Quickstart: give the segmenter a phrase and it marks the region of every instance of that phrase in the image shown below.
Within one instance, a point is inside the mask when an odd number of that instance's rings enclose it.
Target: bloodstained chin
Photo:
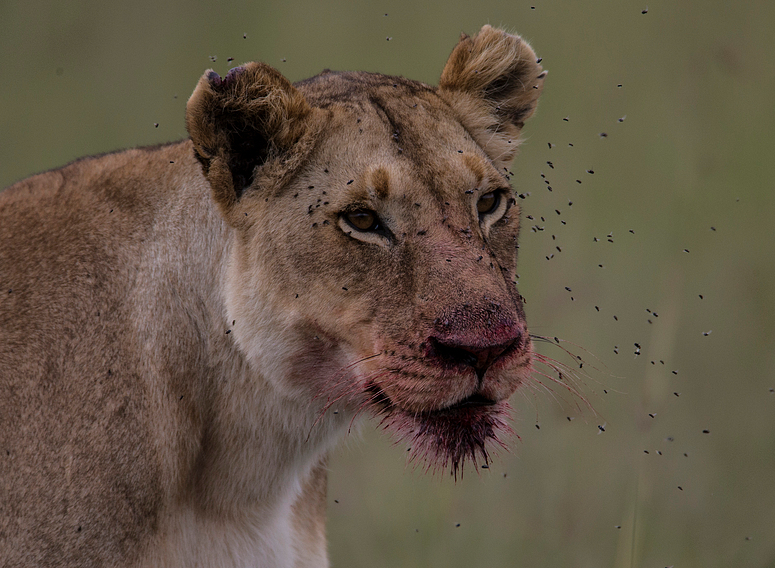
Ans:
[[[476,466],[489,464],[490,458],[489,454],[493,449],[506,448],[501,438],[514,434],[507,421],[511,409],[508,403],[504,401],[488,406],[479,406],[448,409],[427,413],[414,414],[404,411],[392,405],[386,409],[382,409],[383,417],[381,424],[401,441],[410,444],[410,460],[423,460],[427,465],[426,469],[434,471],[448,470],[456,480],[459,471],[462,477],[463,467],[468,459]]]

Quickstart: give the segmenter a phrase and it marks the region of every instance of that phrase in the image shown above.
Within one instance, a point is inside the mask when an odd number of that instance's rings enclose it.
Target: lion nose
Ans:
[[[518,329],[514,329],[510,336],[497,344],[481,344],[476,341],[467,341],[463,338],[458,338],[453,336],[444,338],[432,338],[431,343],[435,355],[448,362],[455,364],[461,364],[473,367],[481,379],[488,368],[502,355],[508,351],[519,348],[522,340],[522,332]]]

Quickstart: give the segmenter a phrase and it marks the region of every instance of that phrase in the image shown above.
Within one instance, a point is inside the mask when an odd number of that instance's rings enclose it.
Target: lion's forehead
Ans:
[[[324,171],[334,188],[341,187],[350,198],[370,196],[413,204],[417,200],[430,199],[442,202],[466,201],[466,191],[485,189],[493,185],[502,187],[507,183],[459,121],[446,103],[437,96],[433,87],[405,79],[366,73],[330,73],[300,84],[305,94],[317,108],[326,112],[322,138],[312,159],[312,169]]]

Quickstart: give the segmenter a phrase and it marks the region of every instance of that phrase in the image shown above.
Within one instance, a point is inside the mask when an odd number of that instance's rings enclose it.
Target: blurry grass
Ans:
[[[326,68],[383,71],[434,83],[460,31],[474,32],[484,23],[507,26],[530,40],[550,74],[537,115],[528,124],[512,182],[524,198],[519,275],[532,332],[576,343],[602,360],[582,389],[595,412],[527,391],[514,397],[515,427],[522,438],[487,471],[468,471],[462,481],[427,477],[406,466],[404,453],[366,423],[362,442],[348,442],[331,461],[329,508],[330,553],[334,567],[531,566],[589,568],[774,566],[775,558],[775,372],[774,159],[775,43],[771,36],[775,5],[761,0],[738,5],[718,0],[646,3],[609,0],[594,3],[486,1],[437,5],[401,1],[369,2],[160,3],[147,1],[129,4],[114,2],[4,2],[0,22],[3,80],[0,84],[0,185],[89,153],[182,138],[185,101],[200,75],[209,66],[223,73],[231,64],[261,58],[296,81]],[[547,345],[540,348],[551,357],[559,353]]]

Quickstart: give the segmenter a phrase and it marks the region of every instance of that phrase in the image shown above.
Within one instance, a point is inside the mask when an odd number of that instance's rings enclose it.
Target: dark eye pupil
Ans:
[[[494,192],[490,192],[482,196],[477,203],[477,209],[479,214],[483,215],[492,212],[497,206],[499,202],[498,195]]]
[[[370,211],[356,211],[347,214],[347,219],[349,223],[359,230],[364,231],[376,229],[376,214]]]

